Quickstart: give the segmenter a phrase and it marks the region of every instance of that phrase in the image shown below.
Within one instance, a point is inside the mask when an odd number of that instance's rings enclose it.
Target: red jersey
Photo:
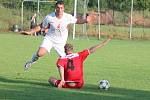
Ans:
[[[85,49],[87,50],[80,51],[82,52],[74,53],[67,55],[64,57],[59,58],[57,62],[58,68],[59,66],[64,67],[64,80],[67,81],[74,81],[82,83],[84,83],[83,76],[83,63],[86,58],[90,53],[89,50]],[[72,67],[73,65],[73,68],[69,67],[69,65],[70,63]]]

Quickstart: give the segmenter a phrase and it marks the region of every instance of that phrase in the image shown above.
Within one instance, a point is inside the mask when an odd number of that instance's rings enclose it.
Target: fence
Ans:
[[[93,23],[91,24],[86,24],[86,26],[77,25],[76,32],[76,37],[81,36],[87,36],[85,37],[93,36],[98,38],[99,37],[99,33],[102,37],[104,36],[108,36],[106,35],[112,34],[117,38],[130,38],[131,35],[131,38],[142,38],[146,39],[150,38],[150,11],[147,9],[140,10],[136,7],[133,6],[132,21],[132,30],[130,30],[131,28],[131,8],[130,8],[126,10],[121,10],[111,9],[107,6],[109,5],[102,5],[102,3],[106,0],[94,0],[100,3],[100,14],[97,5],[94,9],[90,9],[90,8],[87,3],[86,5],[86,9],[84,8],[85,4],[84,1],[88,1],[87,2],[89,1],[87,0],[80,1],[78,0],[77,5],[77,17],[85,16],[84,15],[85,11],[86,13],[87,14],[93,16]],[[125,5],[129,5],[130,2],[126,2]],[[98,26],[100,20],[100,34],[99,31],[99,24]],[[119,7],[122,5],[120,4],[118,7]],[[132,31],[132,34],[129,33]]]

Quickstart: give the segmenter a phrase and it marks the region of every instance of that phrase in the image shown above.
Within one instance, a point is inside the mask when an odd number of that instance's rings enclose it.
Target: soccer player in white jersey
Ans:
[[[34,62],[38,60],[38,58],[44,56],[48,51],[50,54],[50,51],[53,47],[61,58],[62,57],[66,55],[64,51],[64,46],[66,43],[68,36],[68,26],[69,24],[78,23],[76,24],[90,23],[92,18],[89,16],[86,17],[86,19],[78,19],[74,17],[70,14],[65,13],[64,10],[64,2],[62,1],[58,1],[55,5],[55,12],[53,12],[46,16],[44,20],[43,21],[41,26],[42,30],[48,29],[48,31],[45,37],[37,52],[33,55],[31,60],[27,61],[24,67],[25,70],[29,68]]]

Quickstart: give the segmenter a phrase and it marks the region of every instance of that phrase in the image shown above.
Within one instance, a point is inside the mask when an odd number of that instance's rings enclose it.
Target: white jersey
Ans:
[[[65,44],[67,40],[68,36],[68,24],[75,23],[76,23],[77,19],[70,14],[64,13],[62,18],[60,19],[57,18],[55,14],[55,12],[53,12],[51,13],[45,17],[44,21],[43,19],[42,27],[45,28],[49,26],[48,32],[45,37],[49,38],[52,42],[58,44],[56,43],[61,44]]]

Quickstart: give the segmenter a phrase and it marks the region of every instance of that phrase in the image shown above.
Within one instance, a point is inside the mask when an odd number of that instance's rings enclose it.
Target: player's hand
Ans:
[[[95,22],[96,20],[95,16],[93,14],[89,14],[86,18],[88,24],[89,23],[90,24]]]
[[[91,15],[88,15],[86,19],[87,23],[92,23],[93,20]]]
[[[58,88],[62,88],[62,87],[65,83],[64,79],[63,81],[62,79],[58,85]]]

